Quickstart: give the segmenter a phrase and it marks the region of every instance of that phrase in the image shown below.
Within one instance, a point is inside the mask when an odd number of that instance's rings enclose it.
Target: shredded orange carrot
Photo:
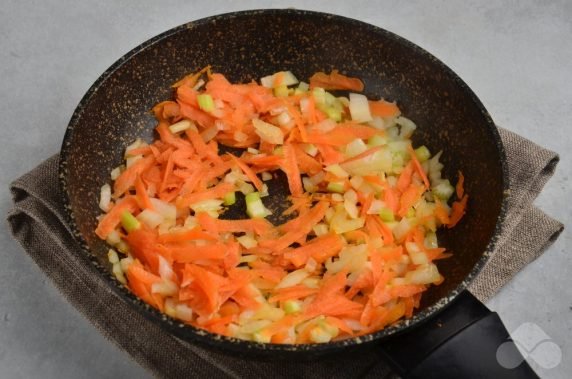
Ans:
[[[229,155],[232,159],[239,167],[248,177],[255,187],[260,191],[262,190],[263,183],[262,182],[256,175],[249,166],[244,163],[233,155],[229,153]]]
[[[451,209],[451,213],[449,222],[447,225],[448,228],[452,228],[457,225],[465,213],[468,199],[468,195],[465,194],[462,199],[453,203]]]
[[[410,140],[352,120],[347,101],[327,92],[325,100],[318,91],[306,91],[303,86],[283,92],[289,72],[274,74],[273,85],[282,96],[257,83],[234,84],[208,66],[175,82],[174,98],[154,105],[156,140],[125,152],[126,163],[115,169],[112,199],[107,187],[101,189],[100,207],[106,211],[99,219],[95,234],[114,246],[108,254],[114,271],[134,294],[153,307],[177,319],[216,334],[274,343],[312,343],[373,333],[405,317],[413,317],[425,290],[446,280],[433,263],[452,255],[443,248],[426,245],[427,236],[439,226],[451,228],[458,224],[467,210],[468,196],[464,190],[464,175],[459,172],[452,206],[428,193],[432,185],[416,155]],[[330,74],[317,73],[310,78],[310,88],[363,91],[363,83],[333,70]],[[392,123],[401,113],[397,104],[381,100],[369,102],[370,114]],[[420,284],[410,279],[409,272],[423,268],[435,273]],[[278,205],[273,192],[278,185],[287,186],[289,199]],[[413,264],[414,248],[427,257],[427,263]],[[371,137],[381,137],[388,142],[374,147]]]
[[[411,145],[409,145],[408,148],[409,153],[412,161],[414,165],[415,169],[423,181],[425,188],[429,188],[430,186],[429,180],[422,167]]]
[[[462,172],[460,170],[458,173],[458,181],[456,185],[456,195],[458,199],[462,199],[464,195],[464,176]]]
[[[401,112],[395,103],[388,102],[384,100],[380,100],[378,101],[369,101],[370,111],[372,115],[382,117],[394,117],[399,116]]]
[[[294,148],[291,144],[287,143],[283,145],[284,155],[284,159],[283,163],[285,172],[288,178],[288,182],[290,190],[290,193],[294,196],[298,196],[302,195],[303,191],[299,168],[298,164],[296,160],[296,156]]]
[[[352,78],[341,74],[336,70],[332,70],[331,74],[326,74],[322,72],[319,72],[313,75],[310,79],[310,87],[313,88],[318,87],[323,88],[327,90],[343,90],[356,91],[361,92],[364,88],[364,84],[360,79],[356,78]]]

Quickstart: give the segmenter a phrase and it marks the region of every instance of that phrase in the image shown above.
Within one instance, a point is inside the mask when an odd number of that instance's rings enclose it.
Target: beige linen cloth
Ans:
[[[375,377],[380,378],[393,376],[375,348],[358,356],[348,355],[328,357],[315,362],[267,362],[226,355],[184,342],[170,335],[137,313],[111,290],[86,257],[77,253],[79,248],[73,239],[67,226],[58,183],[58,157],[54,156],[10,184],[15,206],[8,214],[8,222],[14,236],[25,250],[67,299],[109,339],[126,351],[140,364],[158,377],[173,378],[183,377],[288,378],[322,377],[327,378]],[[547,150],[507,130],[499,129],[508,157],[511,196],[508,215],[499,245],[482,272],[471,285],[470,290],[482,301],[486,301],[525,266],[539,256],[558,236],[564,226],[531,204],[552,174],[559,159],[556,153]]]

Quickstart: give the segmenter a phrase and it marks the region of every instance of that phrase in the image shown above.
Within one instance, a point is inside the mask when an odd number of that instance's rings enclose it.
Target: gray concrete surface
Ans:
[[[556,174],[536,203],[549,214],[570,226],[572,190],[571,128],[572,122],[572,1],[421,1],[242,1],[139,1],[3,0],[0,7],[0,140],[3,144],[0,162],[1,214],[6,214],[11,203],[7,189],[9,182],[59,150],[66,125],[77,103],[94,80],[113,62],[136,45],[165,30],[194,19],[234,10],[273,7],[296,7],[336,13],[381,26],[414,42],[436,55],[460,75],[479,96],[497,123],[560,153],[562,158]],[[0,237],[0,378],[144,378],[150,376],[124,353],[107,341],[65,301],[11,237],[4,225]],[[535,323],[549,335],[562,352],[562,362],[552,370],[535,366],[542,377],[565,379],[572,374],[572,288],[569,275],[572,270],[570,256],[571,234],[568,229],[543,256],[524,270],[488,304],[501,315],[510,331],[527,322]]]

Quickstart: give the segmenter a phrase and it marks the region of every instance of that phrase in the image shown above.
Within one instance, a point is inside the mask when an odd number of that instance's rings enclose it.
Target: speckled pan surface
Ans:
[[[398,332],[422,321],[450,302],[477,274],[494,248],[504,218],[508,185],[504,150],[494,123],[476,96],[455,74],[436,58],[410,42],[387,31],[352,19],[320,13],[288,9],[284,10],[257,10],[220,15],[188,23],[166,32],[144,43],[121,58],[100,77],[84,96],[71,119],[63,142],[60,160],[60,176],[63,196],[76,237],[83,247],[77,254],[87,254],[114,290],[137,310],[179,338],[233,351],[262,353],[282,351],[284,356],[321,354],[373,341]],[[334,68],[363,80],[367,97],[396,100],[404,113],[419,125],[413,141],[422,142],[434,152],[443,150],[444,175],[456,182],[458,170],[462,170],[466,179],[466,190],[470,194],[469,209],[464,219],[456,228],[442,232],[439,239],[454,253],[452,258],[439,262],[439,268],[447,280],[441,285],[430,289],[424,296],[421,309],[410,319],[365,337],[320,345],[278,345],[253,343],[213,335],[189,326],[184,326],[152,309],[135,298],[111,276],[106,254],[107,246],[94,235],[100,186],[109,181],[109,173],[121,160],[124,148],[137,137],[153,138],[154,120],[149,111],[154,103],[171,98],[170,84],[188,73],[208,65],[233,81],[249,81],[280,70],[290,70],[300,78],[307,78],[317,71],[329,71]]]

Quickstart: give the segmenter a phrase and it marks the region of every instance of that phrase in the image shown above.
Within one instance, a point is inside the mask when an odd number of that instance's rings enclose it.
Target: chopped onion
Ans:
[[[171,204],[159,199],[155,198],[150,198],[150,201],[155,211],[163,216],[165,220],[169,220],[172,221],[176,220],[177,214],[177,210],[175,205]]]
[[[191,308],[185,304],[177,304],[175,307],[176,313],[176,317],[184,321],[192,321],[193,316],[193,312]]]
[[[130,151],[138,148],[147,145],[142,139],[138,138],[133,142],[133,143],[126,147],[125,152],[125,158],[132,156],[129,153]]]
[[[185,131],[186,130],[191,128],[195,124],[191,121],[186,119],[173,124],[169,126],[169,130],[174,134]],[[194,128],[196,132],[197,131],[195,126]]]
[[[116,180],[121,174],[122,171],[120,166],[117,166],[119,167],[115,167],[110,173],[110,176],[112,180]]]
[[[376,116],[374,116],[370,122],[368,124],[373,127],[379,130],[384,130],[386,127],[384,120],[380,117]]]
[[[370,111],[369,103],[367,98],[364,94],[349,93],[349,107],[350,113],[352,120],[359,122],[367,122],[372,121],[372,117]]]
[[[277,118],[277,121],[280,126],[285,126],[290,123],[290,122],[292,119],[288,112],[284,111],[285,112],[280,113]]]
[[[281,82],[277,84],[287,86],[296,84],[299,82],[292,72],[288,71],[281,71],[271,75],[260,78],[261,85],[268,88],[272,88],[276,87],[275,82],[278,75],[282,76]]]
[[[312,127],[312,129],[315,129],[317,133],[326,134],[334,129],[337,125],[337,123],[333,120],[328,118],[320,122]]]
[[[346,178],[350,175],[338,164],[333,164],[324,168],[324,170],[331,173],[337,177],[340,178]]]
[[[213,125],[213,126],[204,130],[200,135],[204,142],[206,143],[212,140],[217,134],[219,130],[216,125]]]
[[[190,205],[190,207],[195,213],[206,212],[212,212],[212,211],[216,212],[222,209],[223,200],[217,199],[207,199],[209,200],[204,200]]]
[[[441,277],[436,266],[431,263],[420,266],[414,270],[406,273],[405,278],[408,281],[413,284],[428,284],[433,283],[439,281]]]
[[[399,240],[400,240],[405,237],[405,236],[410,230],[412,226],[408,219],[404,217],[400,221],[397,225],[393,230],[393,233],[395,237]]]
[[[261,177],[261,178],[263,181],[267,181],[272,180],[273,177],[271,173],[264,171],[266,172],[262,172]]]
[[[176,277],[174,272],[172,268],[164,257],[160,255],[158,255],[159,265],[159,274],[162,279],[169,280],[173,281]]]
[[[157,226],[165,221],[165,218],[160,214],[150,209],[145,209],[137,215],[137,219],[145,224],[149,227],[153,229],[155,229]]]
[[[238,142],[243,142],[247,140],[248,139],[248,135],[245,133],[240,131],[236,131],[233,135],[234,139]]]
[[[99,207],[105,212],[109,211],[111,203],[111,188],[109,184],[104,184],[101,188],[100,192],[100,196]]]
[[[119,259],[118,255],[116,251],[112,249],[109,249],[107,254],[108,258],[108,261],[112,264],[119,263]]]
[[[385,203],[383,201],[379,200],[373,200],[369,208],[366,212],[368,214],[377,214],[385,207]]]
[[[266,122],[256,118],[252,120],[255,129],[255,133],[264,141],[273,144],[279,145],[283,144],[284,140],[284,135],[281,129],[278,127]]]
[[[177,294],[178,290],[178,286],[173,282],[169,280],[164,280],[160,282],[153,283],[151,287],[151,292],[157,294],[159,294],[165,296],[172,296]]]
[[[130,156],[126,158],[126,166],[127,168],[131,167],[134,163],[141,159],[142,159],[142,155],[137,155],[133,156]]]
[[[123,271],[120,263],[114,263],[112,267],[112,272],[119,282],[123,283],[121,284],[126,284],[127,282]]]
[[[108,235],[106,241],[108,244],[114,246],[121,242],[121,238],[117,230],[112,230]]]
[[[247,249],[250,249],[255,247],[259,244],[258,243],[256,239],[249,235],[244,235],[236,238],[239,243],[244,247]]]
[[[346,147],[345,152],[348,157],[353,157],[358,155],[366,151],[368,148],[367,146],[362,139],[358,138],[357,138],[353,140],[353,141],[346,145]]]
[[[302,144],[302,149],[309,155],[313,157],[314,157],[318,154],[319,150],[317,148],[314,144]]]
[[[316,235],[317,236],[321,236],[327,234],[329,230],[327,225],[323,223],[319,223],[314,226],[313,225],[313,230]]]
[[[298,284],[308,277],[310,273],[304,269],[300,269],[291,272],[284,277],[276,286],[275,289],[291,287]]]

